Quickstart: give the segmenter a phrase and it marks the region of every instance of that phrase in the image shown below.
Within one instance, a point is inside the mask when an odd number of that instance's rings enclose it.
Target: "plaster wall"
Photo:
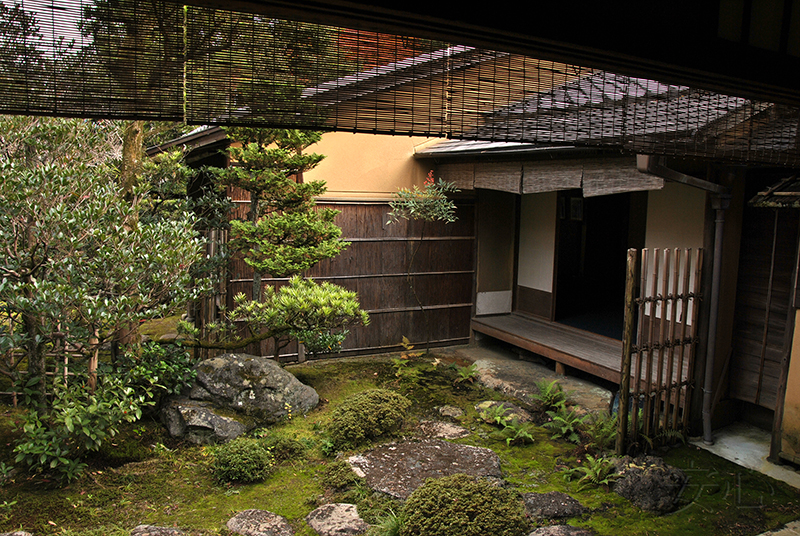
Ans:
[[[557,192],[546,192],[548,193],[523,195],[521,200],[519,257],[518,262],[518,285],[525,287],[548,292],[553,292],[557,213]]]
[[[698,249],[704,247],[705,229],[706,192],[697,188],[678,183],[666,181],[663,190],[649,191],[645,243],[645,248],[651,249],[649,265],[646,271],[647,288],[651,288],[653,250],[658,249],[691,248],[693,257]],[[691,302],[686,315],[687,321],[691,322],[695,302]],[[689,285],[693,288],[696,273],[692,269]],[[656,317],[662,317],[661,304],[656,307]],[[646,314],[651,314],[651,305],[647,305]],[[668,292],[675,292],[671,282]],[[682,266],[681,275],[678,280],[683,281]]]
[[[422,186],[431,165],[413,158],[415,151],[421,147],[439,140],[434,138],[329,132],[324,134],[320,142],[312,146],[309,150],[327,156],[316,168],[305,173],[305,180],[325,180],[329,189],[322,198],[339,199],[390,200],[400,187],[410,188],[414,185]]]

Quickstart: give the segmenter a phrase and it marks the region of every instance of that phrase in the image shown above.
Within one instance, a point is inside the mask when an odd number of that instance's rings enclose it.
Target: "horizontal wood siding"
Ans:
[[[384,202],[320,202],[319,206],[340,209],[336,222],[343,230],[343,237],[352,243],[339,256],[322,262],[304,274],[319,281],[327,281],[357,292],[363,309],[369,312],[371,321],[367,327],[353,327],[342,348],[345,354],[362,354],[398,349],[404,335],[420,347],[429,337],[432,346],[465,343],[469,340],[474,270],[474,203],[469,200],[458,203],[457,222],[448,224],[401,220],[389,224],[390,205]],[[227,296],[228,308],[233,305],[232,299],[239,291],[249,296],[252,288],[252,270],[241,259],[231,261],[230,278]],[[426,313],[420,310],[410,286],[406,271],[413,256],[411,271],[414,287]],[[273,352],[272,342],[266,341],[248,351],[268,355]],[[292,361],[297,350],[294,344],[282,352],[282,360]],[[286,280],[265,278],[263,285],[282,285]]]
[[[785,350],[785,335],[790,307],[792,280],[798,237],[798,210],[781,210],[778,215],[778,231],[773,265],[773,239],[775,224],[775,211],[770,209],[748,208],[744,217],[734,319],[735,325],[730,372],[730,395],[734,398],[754,403],[773,410],[777,402],[777,388],[781,370],[780,366]]]

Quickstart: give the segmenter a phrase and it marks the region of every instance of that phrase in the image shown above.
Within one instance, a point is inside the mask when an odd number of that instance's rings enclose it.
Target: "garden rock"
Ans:
[[[532,421],[532,416],[528,411],[514,404],[506,402],[490,401],[484,401],[475,406],[476,411],[480,414],[491,409],[498,408],[502,404],[504,409],[503,416],[511,421],[515,419],[520,423],[527,423]],[[495,424],[493,420],[485,420],[488,422]]]
[[[447,405],[436,408],[436,409],[442,417],[446,417],[454,419],[460,418],[464,415],[464,411],[460,408],[454,406]]]
[[[547,493],[524,493],[522,496],[528,515],[532,518],[544,518],[549,519],[574,517],[585,513],[589,510],[582,505],[578,501],[566,494],[561,492],[551,492]]]
[[[357,511],[356,505],[340,503],[333,503],[321,506],[310,513],[306,516],[306,520],[310,527],[316,531],[320,536],[344,536],[364,534],[371,526],[361,519]]]
[[[229,441],[255,427],[255,423],[252,419],[227,412],[227,416],[220,414],[220,409],[215,407],[209,402],[198,401],[185,398],[175,398],[168,401],[161,411],[161,419],[172,437],[183,437],[196,444],[210,444]]]
[[[162,411],[162,420],[174,437],[186,436],[191,440],[198,443],[230,440],[260,424],[272,424],[292,414],[306,413],[318,405],[319,397],[314,389],[302,383],[272,360],[268,358],[243,354],[224,354],[201,362],[196,366],[197,378],[187,397],[180,397],[171,400]]]
[[[296,377],[282,368],[272,359],[244,354],[226,354],[205,360],[197,365],[196,385],[203,389],[194,389],[191,398],[204,400],[209,396],[211,402],[248,415],[263,423],[276,423],[290,414],[306,413],[318,405],[319,397],[314,389],[301,383]]]
[[[184,536],[186,533],[179,529],[171,527],[164,527],[149,525],[140,525],[131,530],[131,536]]]
[[[14,531],[16,532],[4,533],[0,533],[0,536],[33,536],[32,533],[27,532],[23,531]]]
[[[613,491],[630,501],[641,509],[658,514],[663,514],[673,511],[677,505],[680,494],[687,481],[686,475],[679,469],[668,465],[660,458],[652,456],[645,456],[634,458],[627,456],[616,461],[617,472],[621,475],[614,485]]]
[[[228,521],[226,525],[228,529],[235,533],[245,536],[293,536],[295,533],[285,518],[276,514],[263,510],[253,509],[240,512]]]
[[[418,435],[425,438],[457,439],[465,437],[470,434],[470,431],[463,427],[454,424],[436,421],[422,421],[418,428]]]
[[[587,529],[566,525],[552,525],[554,526],[540,527],[532,532],[527,536],[593,536],[593,532]]]
[[[502,476],[499,457],[491,449],[452,443],[437,439],[427,439],[418,441],[408,441],[386,444],[359,455],[350,457],[347,462],[358,476],[364,478],[366,483],[371,489],[385,493],[397,499],[404,500],[428,478],[438,478],[460,473],[500,480]]]

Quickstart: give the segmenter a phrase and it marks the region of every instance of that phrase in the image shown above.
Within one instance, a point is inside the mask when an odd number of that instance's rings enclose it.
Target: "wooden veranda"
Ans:
[[[615,383],[619,383],[622,351],[622,342],[620,341],[554,322],[518,314],[501,314],[503,315],[482,316],[473,318],[471,324],[472,330],[506,342],[569,367],[586,372],[592,375]]]

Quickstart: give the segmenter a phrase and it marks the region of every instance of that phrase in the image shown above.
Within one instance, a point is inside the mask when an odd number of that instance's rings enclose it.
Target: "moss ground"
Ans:
[[[398,390],[414,402],[405,431],[410,434],[417,421],[434,417],[436,406],[454,405],[467,411],[459,422],[472,432],[459,442],[492,448],[500,455],[507,481],[519,492],[566,491],[592,510],[589,514],[567,522],[592,529],[597,535],[755,535],[800,517],[800,495],[796,490],[760,474],[742,468],[695,447],[681,446],[662,453],[667,462],[683,469],[689,477],[678,511],[661,517],[643,512],[604,487],[582,489],[578,483],[564,480],[562,470],[579,464],[580,450],[568,442],[550,439],[550,432],[534,427],[532,443],[510,446],[495,433],[496,429],[480,420],[473,405],[485,399],[505,400],[504,395],[467,382],[456,382],[459,375],[444,363],[435,368],[430,358],[420,357],[407,366],[419,370],[417,377],[398,378],[392,359],[333,360],[288,367],[300,380],[314,387],[321,397],[321,406],[306,415],[297,415],[270,428],[269,432],[297,439],[307,447],[303,458],[287,461],[263,483],[244,485],[221,485],[213,479],[209,470],[211,448],[178,443],[165,436],[158,422],[146,419],[127,428],[92,461],[90,471],[65,487],[13,473],[0,487],[0,533],[22,529],[38,534],[95,535],[127,535],[131,528],[141,523],[176,526],[193,535],[229,534],[224,524],[236,512],[251,508],[267,509],[288,518],[300,536],[314,536],[304,519],[311,510],[326,502],[345,501],[358,503],[360,512],[369,522],[376,522],[390,508],[397,512],[399,505],[356,482],[337,489],[326,476],[337,458],[326,450],[325,428],[333,408],[348,396],[365,389],[380,387]],[[13,465],[14,424],[22,419],[21,411],[0,405],[0,464]]]

